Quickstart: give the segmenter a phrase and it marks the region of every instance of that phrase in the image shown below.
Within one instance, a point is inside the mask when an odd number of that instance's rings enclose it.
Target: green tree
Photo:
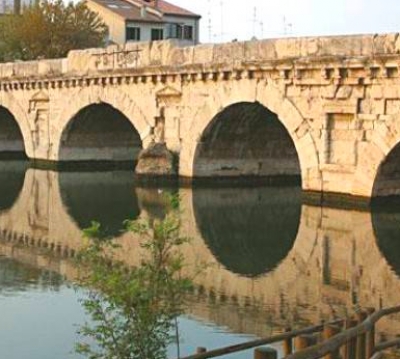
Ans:
[[[83,326],[79,332],[97,343],[90,345],[90,341],[78,344],[77,351],[91,359],[165,359],[167,345],[176,339],[176,318],[182,312],[186,297],[192,287],[192,280],[183,274],[184,259],[179,247],[188,240],[180,236],[180,221],[175,214],[168,214],[163,220],[149,221],[126,221],[127,229],[141,236],[141,263],[136,267],[128,267],[120,261],[116,260],[115,251],[118,247],[113,240],[103,239],[99,223],[94,222],[91,227],[84,231],[85,237],[89,239],[89,245],[80,252],[78,259],[80,271],[81,285],[89,289],[89,297],[83,303],[93,322]]]
[[[66,4],[61,0],[44,0],[24,8],[21,15],[12,15],[4,16],[0,22],[0,59],[4,61],[23,60],[29,60],[41,58],[56,58],[65,57],[70,50],[103,46],[107,32],[107,27],[96,13],[87,8],[84,2]]]

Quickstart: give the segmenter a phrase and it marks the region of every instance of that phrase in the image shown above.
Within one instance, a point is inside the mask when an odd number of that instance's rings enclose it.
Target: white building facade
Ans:
[[[185,9],[176,6],[163,0],[87,0],[87,4],[90,9],[98,13],[109,28],[109,41],[113,43],[122,44],[126,42],[145,41],[153,41],[169,39],[175,39],[195,45],[199,42],[199,26],[200,16]]]

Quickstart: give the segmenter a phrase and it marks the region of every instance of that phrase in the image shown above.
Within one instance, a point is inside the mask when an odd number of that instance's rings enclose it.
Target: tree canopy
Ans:
[[[8,15],[1,18],[0,23],[0,60],[4,61],[23,60],[31,60],[41,58],[56,58],[65,57],[70,50],[103,46],[107,32],[107,27],[98,15],[89,9],[84,2],[64,4],[63,0],[43,0],[24,8],[21,15]]]

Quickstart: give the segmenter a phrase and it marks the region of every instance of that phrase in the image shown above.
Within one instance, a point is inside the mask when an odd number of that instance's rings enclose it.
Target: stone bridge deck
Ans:
[[[173,41],[130,44],[124,46],[70,52],[66,59],[0,64],[0,151],[2,155],[24,153],[33,160],[56,161],[118,161],[135,160],[140,150],[153,142],[165,142],[169,149],[179,154],[179,174],[184,177],[285,176],[300,176],[304,190],[340,193],[368,197],[400,194],[400,123],[397,118],[400,107],[400,39],[398,34],[276,39],[179,48]]]

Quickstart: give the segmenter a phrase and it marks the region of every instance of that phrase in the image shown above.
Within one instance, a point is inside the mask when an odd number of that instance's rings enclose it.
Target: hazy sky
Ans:
[[[202,15],[201,24],[201,42],[210,42],[230,41],[234,39],[243,40],[249,39],[253,36],[260,38],[280,37],[285,35],[292,36],[367,33],[400,32],[400,0],[168,0],[173,3],[193,11]]]

